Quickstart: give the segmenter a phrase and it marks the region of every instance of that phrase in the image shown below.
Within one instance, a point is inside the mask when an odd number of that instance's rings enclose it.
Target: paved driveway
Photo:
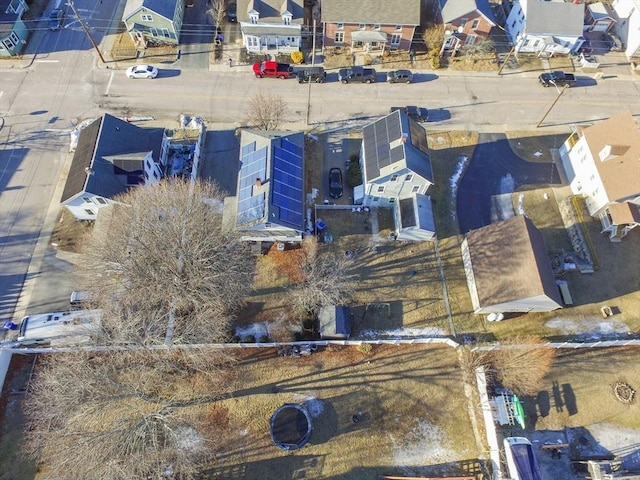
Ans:
[[[510,193],[525,184],[536,184],[545,185],[561,183],[555,165],[548,163],[534,163],[528,162],[519,157],[513,152],[505,135],[501,134],[480,134],[479,141],[467,170],[459,185],[457,199],[457,211],[460,229],[462,233],[466,233],[470,230],[479,228],[491,223],[491,214],[492,196],[501,194]]]

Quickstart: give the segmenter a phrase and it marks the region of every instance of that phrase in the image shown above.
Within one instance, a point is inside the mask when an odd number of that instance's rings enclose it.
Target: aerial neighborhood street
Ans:
[[[363,479],[556,480],[640,478],[640,367],[640,131],[640,0],[0,0],[0,355],[0,479]]]

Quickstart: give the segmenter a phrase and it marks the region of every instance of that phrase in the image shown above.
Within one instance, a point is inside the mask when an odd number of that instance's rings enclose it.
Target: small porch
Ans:
[[[241,23],[241,29],[243,40],[243,44],[249,53],[272,53],[276,54],[281,53],[289,54],[300,50],[302,40],[301,25],[281,25],[255,24]]]
[[[601,233],[608,233],[610,242],[620,242],[623,237],[627,235],[630,230],[640,225],[640,206],[628,202],[612,204],[602,213],[599,216],[602,227]]]
[[[351,33],[351,52],[354,53],[362,52],[367,53],[372,53],[383,54],[388,45],[388,38],[386,33],[374,30],[359,30]]]

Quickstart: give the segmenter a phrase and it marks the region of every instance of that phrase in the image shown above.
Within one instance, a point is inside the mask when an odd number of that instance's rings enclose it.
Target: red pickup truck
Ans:
[[[257,78],[268,77],[274,77],[283,79],[295,76],[293,72],[293,68],[288,64],[285,64],[272,61],[266,61],[262,62],[253,63],[253,73]]]

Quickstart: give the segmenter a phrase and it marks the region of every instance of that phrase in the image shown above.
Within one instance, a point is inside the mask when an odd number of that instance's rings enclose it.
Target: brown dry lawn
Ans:
[[[640,386],[640,370],[637,366],[640,359],[640,351],[636,348],[604,348],[565,350],[559,352],[551,371],[545,379],[546,387],[537,395],[538,403],[533,398],[525,399],[528,421],[538,429],[561,430],[565,427],[590,426],[605,424],[633,429],[640,429],[640,406],[636,400],[629,405],[616,400],[612,386],[617,382],[624,382],[637,390]],[[560,395],[552,389],[555,382],[561,390]]]
[[[409,346],[405,347],[379,346],[369,355],[362,354],[354,347],[332,347],[303,358],[277,357],[272,350],[248,355],[238,368],[238,377],[241,381],[232,397],[218,403],[217,409],[228,409],[228,423],[225,433],[227,447],[220,453],[218,462],[210,472],[209,478],[286,479],[301,478],[365,480],[384,474],[399,474],[407,471],[439,473],[440,468],[455,474],[455,465],[441,465],[478,457],[461,384],[462,380],[454,350],[446,347]],[[275,447],[269,436],[269,420],[274,411],[284,403],[306,403],[313,417],[313,432],[308,445],[299,450],[287,453]],[[354,414],[361,420],[355,425],[352,420]]]

